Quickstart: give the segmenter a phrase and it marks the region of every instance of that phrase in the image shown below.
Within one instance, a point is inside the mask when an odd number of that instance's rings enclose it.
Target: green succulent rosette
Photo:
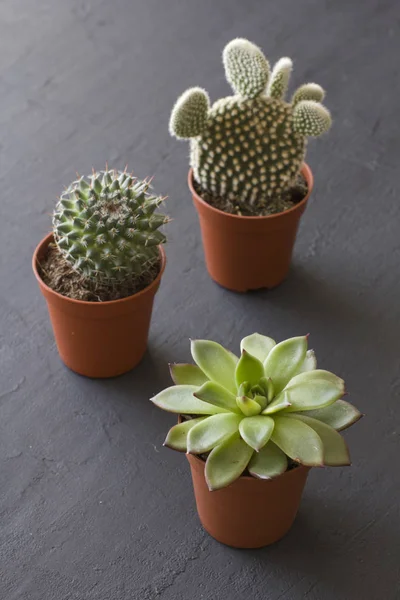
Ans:
[[[246,470],[254,477],[268,479],[284,473],[288,467],[288,459],[307,466],[338,466],[351,464],[349,454],[344,438],[337,432],[350,426],[362,416],[354,406],[342,399],[345,392],[344,381],[329,371],[318,369],[314,352],[307,349],[308,336],[293,337],[277,344],[272,338],[255,333],[241,340],[241,354],[240,358],[214,341],[196,340],[191,341],[191,353],[196,364],[170,364],[171,374],[175,385],[164,390],[151,399],[153,403],[164,410],[189,417],[170,429],[164,444],[176,450],[198,455],[207,454],[205,474],[209,490],[221,489],[234,481]]]

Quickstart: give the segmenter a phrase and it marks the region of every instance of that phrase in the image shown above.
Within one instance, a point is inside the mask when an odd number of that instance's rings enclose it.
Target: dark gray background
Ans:
[[[397,1],[369,0],[358,2],[283,0],[214,1],[210,0],[2,0],[0,5],[1,315],[0,465],[1,557],[0,599],[5,600],[149,600],[251,599],[260,600],[393,600],[399,597],[399,540],[399,261],[400,257],[398,168],[400,143],[399,10]],[[297,521],[288,536],[273,547],[257,551],[237,551],[218,544],[201,530],[196,514],[186,457],[162,448],[163,438],[175,418],[155,408],[147,399],[169,383],[167,361],[189,361],[189,337],[212,338],[236,350],[242,337],[256,330],[280,339],[309,332],[321,366],[345,377],[352,400],[368,416],[346,433],[353,457],[353,467],[312,471]],[[191,85],[205,86],[213,100],[229,93],[221,63],[222,46],[235,36],[247,37],[261,46],[272,61],[288,54],[296,64],[291,86],[315,80],[327,89],[326,105],[332,110],[335,125],[329,135],[310,143],[308,157],[317,185],[302,221],[289,279],[277,290],[240,295],[223,290],[210,280],[205,269],[197,219],[186,185],[188,146],[170,138],[166,126],[175,97]],[[154,175],[156,191],[169,196],[168,265],[155,305],[148,353],[137,370],[112,381],[89,380],[73,374],[59,361],[45,305],[30,270],[32,249],[49,230],[50,216],[57,195],[75,176],[103,166],[106,160],[118,169],[128,163],[139,176]]]

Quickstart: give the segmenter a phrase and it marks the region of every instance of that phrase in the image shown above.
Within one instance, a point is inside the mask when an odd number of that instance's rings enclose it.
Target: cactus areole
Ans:
[[[350,464],[348,449],[339,431],[349,426],[361,417],[360,412],[351,404],[341,399],[345,392],[343,379],[328,371],[317,368],[314,351],[307,349],[307,336],[294,337],[279,343],[268,337],[255,333],[242,339],[240,358],[212,340],[194,340],[190,345],[195,364],[171,364],[171,375],[176,385],[165,389],[151,400],[162,409],[190,417],[170,429],[164,444],[177,450],[201,456],[206,455],[205,476],[210,491],[226,487],[245,473],[259,479],[271,479],[284,473],[290,464],[296,463],[308,466],[338,466]]]
[[[93,172],[92,176],[79,178],[71,184],[61,196],[56,206],[53,216],[53,228],[55,241],[61,253],[72,268],[88,278],[114,285],[128,278],[139,277],[159,260],[158,246],[165,242],[165,235],[158,230],[167,221],[167,217],[155,211],[164,199],[149,193],[150,181],[136,179],[130,173],[107,169],[101,172]]]
[[[177,138],[190,140],[191,149],[190,160],[195,180],[204,192],[242,203],[256,204],[261,201],[266,205],[275,197],[282,196],[294,186],[304,160],[308,136],[318,136],[328,130],[331,124],[330,114],[322,104],[325,91],[318,85],[310,82],[297,89],[288,103],[285,98],[293,62],[288,58],[281,58],[271,71],[269,63],[260,49],[245,39],[235,39],[226,46],[222,55],[226,77],[233,89],[234,95],[218,100],[211,106],[207,92],[200,87],[191,88],[181,95],[173,108],[170,120],[170,133]]]

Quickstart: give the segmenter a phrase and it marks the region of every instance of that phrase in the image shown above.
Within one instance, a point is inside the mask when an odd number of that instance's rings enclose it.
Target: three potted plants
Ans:
[[[47,303],[58,349],[63,362],[75,372],[91,377],[109,377],[119,375],[131,369],[141,360],[146,348],[153,303],[165,266],[166,259],[162,245],[166,239],[159,229],[169,219],[156,211],[164,199],[149,192],[150,181],[136,179],[130,173],[107,169],[101,172],[95,172],[89,177],[80,177],[69,186],[59,199],[53,215],[53,232],[46,236],[36,248],[33,258],[33,270]]]
[[[294,337],[277,344],[271,338],[255,333],[242,339],[240,358],[213,341],[195,340],[191,342],[191,353],[196,364],[170,364],[171,375],[175,385],[164,390],[151,399],[153,403],[163,409],[179,415],[179,422],[169,432],[165,441],[166,446],[186,453],[190,464],[198,513],[204,528],[217,540],[233,547],[254,548],[270,544],[281,538],[290,529],[296,514],[310,467],[350,465],[350,459],[345,441],[338,432],[356,422],[362,416],[355,407],[341,399],[344,394],[344,381],[334,374],[317,368],[314,351],[307,349],[307,336]]]
[[[357,421],[362,414],[344,399],[344,381],[332,373],[317,368],[314,352],[308,349],[308,336],[294,337],[279,343],[256,332],[242,339],[240,358],[214,341],[193,340],[191,350],[195,364],[171,364],[170,369],[174,384],[151,399],[155,405],[178,415],[178,423],[170,429],[164,444],[188,455],[199,517],[205,529],[216,539],[233,547],[256,548],[278,541],[290,528],[295,518],[310,467],[350,465],[348,449],[339,432]],[[292,66],[289,58],[280,59],[272,70],[260,49],[246,40],[235,39],[224,48],[223,59],[226,76],[235,94],[211,104],[205,90],[193,87],[179,98],[170,117],[170,134],[191,141],[189,185],[199,217],[208,271],[213,279],[228,289],[242,291],[278,285],[287,275],[299,222],[313,187],[312,171],[304,162],[307,137],[317,136],[330,129],[330,114],[321,104],[325,92],[316,84],[308,83],[297,89],[288,104],[284,99]],[[40,242],[33,255],[33,270],[47,303],[60,356],[73,371],[92,377],[109,377],[125,373],[140,361],[146,348],[153,303],[165,267],[164,236],[159,229],[169,219],[156,211],[164,199],[149,192],[150,182],[106,167],[105,171],[76,179],[61,196],[53,214],[53,231]]]
[[[331,124],[330,114],[321,104],[325,91],[313,82],[297,88],[288,104],[284,99],[288,85],[292,64],[289,58],[280,58],[271,72],[269,63],[260,49],[245,39],[235,39],[224,48],[223,57],[226,77],[233,89],[234,95],[218,100],[211,107],[208,92],[198,87],[189,89],[178,99],[172,111],[169,128],[172,135],[179,139],[191,140],[189,185],[199,217],[207,267],[211,277],[221,285],[231,290],[240,291],[277,286],[287,275],[299,222],[313,187],[313,177],[310,169],[304,162],[307,138],[319,135],[328,130]]]

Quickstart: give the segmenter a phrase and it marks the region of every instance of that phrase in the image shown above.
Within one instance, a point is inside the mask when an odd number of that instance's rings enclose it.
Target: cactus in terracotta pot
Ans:
[[[226,46],[222,55],[226,77],[235,94],[218,100],[211,106],[208,94],[204,89],[197,87],[187,90],[177,101],[172,111],[169,128],[171,134],[177,138],[190,140],[191,149],[190,160],[196,182],[200,185],[202,190],[216,196],[253,204],[261,199],[266,203],[276,196],[282,195],[293,186],[301,169],[305,155],[307,138],[311,136],[318,136],[328,130],[331,124],[329,111],[321,104],[325,93],[319,85],[311,83],[300,86],[292,96],[290,102],[284,100],[293,63],[289,58],[281,58],[271,71],[269,63],[260,49],[245,39],[235,39]]]
[[[169,220],[166,216],[155,211],[163,201],[162,197],[149,194],[150,180],[137,180],[130,173],[107,169],[105,171],[95,172],[89,177],[80,177],[69,186],[59,199],[53,215],[53,228],[55,241],[61,253],[72,268],[89,278],[108,283],[117,283],[122,280],[134,276],[140,276],[151,268],[159,259],[158,246],[167,239],[158,229]]]
[[[154,298],[159,287],[166,263],[165,253],[161,245],[167,240],[159,228],[169,219],[156,211],[165,198],[150,193],[150,180],[138,180],[126,171],[109,170],[106,164],[106,169],[86,177],[77,177],[62,194],[57,203],[53,215],[53,231],[40,242],[34,253],[33,269],[41,290],[47,302],[58,350],[64,363],[75,372],[90,377],[115,377],[132,369],[140,362],[146,350]]]
[[[314,351],[307,349],[307,336],[294,337],[279,343],[268,337],[255,333],[242,339],[240,358],[214,341],[196,340],[191,341],[192,356],[196,364],[174,364],[170,366],[175,386],[169,387],[152,398],[152,402],[164,410],[183,415],[184,420],[170,430],[164,444],[176,450],[206,457],[205,476],[210,490],[216,490],[231,484],[245,471],[256,478],[267,479],[278,476],[288,469],[288,458],[294,463],[310,466],[337,466],[350,464],[348,449],[339,431],[349,426],[361,417],[361,413],[352,405],[342,399],[345,390],[343,380],[329,371],[317,369]]]

